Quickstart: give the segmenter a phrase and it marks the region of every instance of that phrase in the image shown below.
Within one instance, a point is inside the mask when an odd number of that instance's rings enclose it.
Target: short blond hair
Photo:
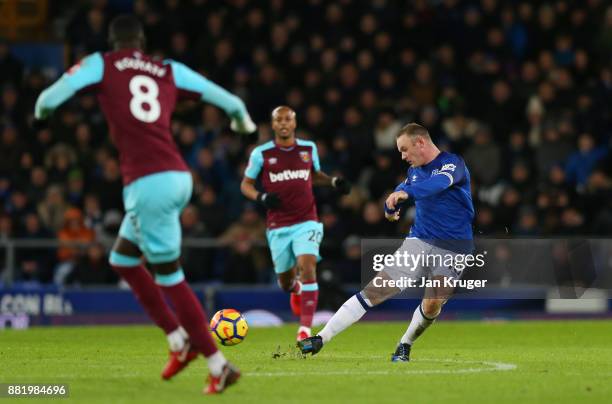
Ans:
[[[410,123],[401,128],[401,130],[397,133],[396,138],[399,138],[404,135],[408,136],[414,141],[416,137],[422,137],[427,140],[431,141],[430,135],[427,129],[421,125],[414,123]]]

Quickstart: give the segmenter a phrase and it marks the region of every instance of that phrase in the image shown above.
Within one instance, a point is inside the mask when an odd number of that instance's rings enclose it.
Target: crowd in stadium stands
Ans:
[[[323,170],[348,177],[356,186],[351,194],[340,199],[327,189],[317,189],[320,218],[325,227],[322,267],[342,281],[359,281],[359,237],[401,236],[409,227],[414,210],[408,208],[401,223],[389,223],[383,218],[382,197],[404,178],[406,167],[396,149],[395,136],[401,125],[415,120],[428,128],[437,145],[464,156],[471,173],[476,214],[474,235],[511,237],[579,235],[602,236],[612,234],[612,166],[610,146],[612,126],[612,7],[604,0],[532,2],[528,1],[324,0],[284,1],[135,0],[133,11],[145,23],[148,51],[186,63],[244,99],[259,127],[259,140],[232,135],[223,114],[213,106],[189,102],[178,105],[172,127],[179,150],[191,167],[195,183],[193,199],[182,215],[185,237],[216,237],[226,248],[214,250],[185,248],[184,267],[191,281],[265,282],[272,278],[268,251],[258,243],[266,239],[263,211],[240,196],[239,186],[248,154],[254,145],[270,138],[269,113],[276,105],[287,104],[297,111],[299,137],[316,140]],[[94,242],[87,248],[17,250],[17,279],[74,284],[116,282],[106,263],[105,249],[118,230],[122,216],[122,185],[116,156],[95,97],[86,94],[63,106],[44,129],[31,126],[35,97],[55,77],[46,77],[41,70],[26,69],[11,53],[9,44],[0,42],[0,238],[38,238]],[[106,26],[115,13],[105,0],[94,0],[72,13],[59,7],[57,21],[66,21],[65,38],[73,62],[91,52],[108,50]]]

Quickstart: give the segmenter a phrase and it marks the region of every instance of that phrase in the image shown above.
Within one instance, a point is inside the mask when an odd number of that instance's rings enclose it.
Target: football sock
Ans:
[[[191,342],[194,347],[201,352],[208,358],[217,351],[216,345],[210,334],[208,320],[196,296],[184,279],[182,268],[173,273],[168,275],[155,275],[156,283],[160,285],[166,296],[170,299],[179,319],[180,323],[188,333]]]
[[[400,341],[402,343],[406,343],[412,345],[417,338],[435,321],[439,313],[433,318],[429,318],[425,316],[422,310],[421,304],[415,309],[415,310],[411,321],[405,333],[402,337]]]
[[[311,328],[309,327],[304,326],[300,325],[300,327],[298,329],[298,334],[303,331],[307,333],[310,337],[311,333]]]
[[[314,282],[303,282],[301,289],[301,300],[300,305],[301,309],[300,318],[300,325],[306,327],[311,328],[313,319],[317,306],[319,290],[318,292],[318,285],[315,280]]]
[[[327,343],[329,341],[335,336],[360,319],[372,305],[369,301],[362,296],[361,291],[347,300],[338,310],[327,323],[323,329],[318,334],[322,339],[323,343]]]
[[[180,327],[166,336],[169,344],[170,351],[177,352],[182,351],[188,338],[188,334],[186,332],[183,328],[184,327]]]
[[[179,323],[168,305],[164,299],[159,287],[155,283],[151,275],[144,266],[140,265],[140,259],[135,259],[139,262],[137,266],[120,266],[111,260],[112,268],[116,272],[127,282],[135,296],[153,322],[167,334],[171,333],[179,327]]]
[[[216,377],[221,375],[223,370],[223,366],[228,362],[221,351],[217,350],[216,352],[211,355],[207,357],[207,363],[209,370],[212,375]]]

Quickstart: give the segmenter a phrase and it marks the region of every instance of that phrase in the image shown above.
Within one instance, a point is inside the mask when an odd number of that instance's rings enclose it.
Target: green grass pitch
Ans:
[[[350,328],[329,344],[316,357],[301,358],[294,349],[295,324],[278,328],[252,328],[245,342],[238,346],[223,348],[224,353],[245,373],[239,383],[217,398],[201,396],[206,369],[204,360],[199,359],[174,380],[162,383],[159,374],[165,362],[166,344],[161,332],[150,326],[36,328],[23,331],[10,330],[0,331],[0,382],[69,383],[70,397],[59,402],[104,403],[179,403],[213,402],[238,404],[256,402],[263,404],[292,402],[311,403],[365,402],[370,403],[541,403],[612,402],[612,321],[496,322],[440,322],[428,329],[414,347],[411,363],[390,363],[389,356],[407,324],[399,323],[360,323]],[[6,402],[15,402],[32,399],[10,399]]]

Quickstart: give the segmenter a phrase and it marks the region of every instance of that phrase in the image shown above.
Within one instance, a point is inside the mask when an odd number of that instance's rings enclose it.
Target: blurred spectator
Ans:
[[[337,261],[334,266],[342,282],[347,283],[359,283],[361,280],[361,241],[359,237],[354,235],[352,235],[345,239],[342,245],[343,247],[343,257]]]
[[[64,223],[58,234],[58,238],[61,244],[57,254],[59,262],[54,274],[54,283],[60,285],[65,283],[66,278],[73,270],[75,265],[83,254],[83,246],[79,245],[80,243],[85,244],[95,241],[95,233],[84,225],[82,212],[76,208],[70,208],[65,212],[64,219]]]
[[[553,166],[563,163],[571,151],[571,146],[569,142],[562,138],[558,130],[554,127],[548,127],[544,132],[544,136],[542,141],[536,152],[536,164],[540,177],[544,177]]]
[[[198,203],[200,220],[201,220],[209,233],[213,236],[219,235],[227,226],[227,220],[223,206],[217,199],[217,195],[213,188],[209,186],[204,186],[200,193]]]
[[[63,227],[65,219],[65,213],[68,208],[68,206],[65,201],[62,188],[57,185],[52,185],[47,188],[45,198],[42,202],[39,203],[37,210],[44,226],[54,232],[58,231]]]
[[[59,143],[52,147],[47,153],[45,157],[45,165],[47,169],[49,181],[52,183],[61,183],[67,180],[69,170],[73,167],[76,162],[76,154],[72,147],[65,144]]]
[[[397,168],[392,163],[392,157],[387,153],[378,152],[375,157],[375,166],[374,168],[363,171],[361,181],[365,189],[369,190],[370,199],[378,200],[386,192],[394,189],[398,182],[396,179],[398,176]]]
[[[378,150],[389,151],[397,149],[396,140],[396,136],[403,124],[396,120],[395,113],[391,110],[388,109],[381,112],[378,116],[378,121],[374,133],[375,144]]]
[[[23,69],[22,63],[16,58],[12,54],[9,48],[9,44],[4,39],[0,39],[0,85],[7,83],[19,85],[22,81]]]
[[[578,151],[569,156],[566,165],[566,171],[567,181],[571,184],[575,184],[582,191],[592,171],[598,162],[604,159],[608,153],[607,147],[597,147],[591,134],[585,133],[578,136]]]
[[[0,218],[0,240],[9,240],[10,238],[14,236],[14,224],[12,219],[11,216],[7,215],[1,215]]]
[[[0,173],[9,173],[14,167],[18,166],[21,155],[24,151],[24,146],[18,138],[17,128],[10,125],[5,125],[2,130],[2,136],[0,146]]]
[[[112,283],[116,283],[118,278],[115,272],[111,268],[107,256],[107,252],[102,244],[98,243],[93,243],[86,247],[85,253],[79,256],[73,269],[66,279],[67,284],[87,285],[91,284],[95,285]]]
[[[265,224],[253,206],[249,204],[245,208],[242,213],[238,222],[231,224],[223,234],[219,238],[219,243],[230,246],[230,258],[240,261],[248,257],[257,271],[261,271],[268,267],[268,259],[269,253],[263,246],[259,247],[252,245],[257,242],[262,243],[265,239]],[[241,276],[246,274],[241,272]]]
[[[501,169],[501,151],[499,146],[492,140],[490,132],[488,128],[480,127],[475,135],[474,142],[466,151],[464,157],[474,180],[479,184],[486,185],[491,185],[498,179]]]
[[[376,238],[378,237],[383,238],[393,233],[393,224],[388,221],[384,218],[384,213],[379,204],[369,200],[363,207],[361,222],[356,233],[365,238]]]
[[[200,282],[213,279],[214,275],[212,257],[213,249],[191,246],[189,247],[184,247],[182,252],[181,259],[182,266],[189,281]],[[206,238],[211,237],[204,224],[200,221],[198,208],[195,205],[191,204],[186,206],[181,215],[181,221],[183,236],[185,238]]]
[[[55,264],[55,248],[37,247],[29,248],[18,249],[16,256],[17,266],[21,271],[16,275],[16,279],[23,280],[37,281],[45,283],[52,279],[52,270]],[[43,227],[38,217],[35,213],[27,213],[23,219],[24,223],[23,229],[17,234],[20,239],[30,240],[47,239],[53,239],[55,235]]]
[[[123,201],[122,197],[123,193],[123,186],[118,161],[113,158],[108,158],[103,163],[103,169],[101,178],[95,183],[92,190],[98,195],[102,211],[114,210],[123,211]]]

